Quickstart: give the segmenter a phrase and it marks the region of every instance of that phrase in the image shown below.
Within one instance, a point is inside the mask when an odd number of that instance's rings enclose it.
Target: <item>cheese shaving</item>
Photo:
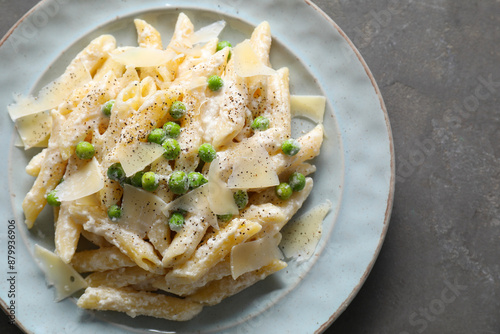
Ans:
[[[60,301],[70,296],[77,291],[87,287],[86,281],[83,278],[73,267],[68,264],[64,263],[60,257],[48,250],[36,244],[34,251],[35,258],[42,268],[46,276],[47,284],[50,286],[54,286],[56,290],[56,301]]]
[[[238,208],[235,202],[233,197],[233,193],[227,186],[225,182],[220,179],[220,169],[219,162],[218,158],[211,162],[208,175],[208,181],[207,185],[208,189],[208,198],[212,212],[222,215],[227,214],[238,214],[239,212]]]
[[[51,133],[52,121],[51,114],[47,111],[42,112],[21,117],[15,121],[17,129],[25,149],[28,149],[32,147],[47,147],[48,139]]]
[[[283,258],[278,246],[280,240],[279,233],[277,237],[269,236],[253,241],[240,244],[233,247],[231,251],[231,271],[233,279],[237,279],[239,276],[248,272],[256,270],[271,263],[273,260]]]
[[[279,185],[279,179],[274,165],[273,167],[272,159],[270,159],[268,152],[261,146],[250,147],[240,144],[241,148],[237,154],[238,158],[232,167],[232,173],[228,180],[228,187],[238,189],[263,188]]]
[[[120,162],[125,172],[127,177],[131,176],[137,172],[142,170],[160,157],[161,157],[165,150],[162,146],[154,143],[136,142],[129,145],[119,147],[116,152],[116,155]]]
[[[63,181],[55,188],[57,197],[61,201],[70,201],[79,199],[95,193],[104,187],[104,181],[99,164],[95,157],[91,161],[87,163],[76,172]]]
[[[25,96],[18,94],[14,95],[15,103],[8,106],[8,111],[10,116],[13,121],[21,117],[49,110],[55,108],[71,95],[72,92],[78,87],[82,86],[87,83],[92,79],[90,74],[83,64],[80,66],[74,66],[75,71],[68,75],[64,75],[58,78],[41,89],[37,98],[30,96]]]
[[[202,28],[195,32],[190,36],[190,40],[192,44],[204,43],[218,37],[220,33],[224,28],[226,24],[225,20],[221,20],[213,23]]]
[[[324,111],[325,113],[326,98],[323,96],[306,96],[292,95],[290,99],[291,115],[293,117],[302,116],[310,119],[317,123],[323,123]]]
[[[165,208],[166,204],[162,199],[154,194],[133,186],[125,184],[124,189],[122,203],[123,213],[120,222],[125,228],[136,233],[141,237],[145,237],[146,233],[162,213],[162,210]]]

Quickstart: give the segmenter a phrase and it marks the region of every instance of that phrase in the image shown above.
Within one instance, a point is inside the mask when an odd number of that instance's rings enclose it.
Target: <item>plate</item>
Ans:
[[[6,246],[0,249],[4,275],[14,280],[0,279],[0,295],[2,307],[6,308],[13,303],[15,319],[26,331],[40,333],[132,333],[143,332],[166,333],[303,333],[322,332],[339,316],[359,290],[370,271],[382,245],[388,226],[394,191],[394,153],[388,116],[378,88],[365,62],[341,29],[325,14],[310,1],[226,0],[167,0],[87,1],[45,0],[32,9],[7,35],[0,45],[0,66],[3,74],[0,78],[0,101],[3,111],[0,116],[0,134],[2,141],[0,165],[2,189],[10,189],[0,193],[4,224],[0,231],[0,244],[6,245],[8,240],[15,240],[10,265]],[[28,93],[37,91],[60,74],[76,53],[95,37],[103,33],[113,34],[120,45],[135,45],[135,32],[132,20],[137,17],[145,19],[166,36],[171,34],[177,15],[182,11],[189,16],[197,28],[221,19],[228,23],[221,37],[237,43],[248,37],[255,26],[266,19],[270,24],[273,36],[271,59],[274,68],[290,67],[290,86],[292,94],[319,94],[327,97],[327,108],[324,122],[326,134],[321,154],[314,162],[319,167],[314,176],[315,188],[301,211],[307,210],[328,199],[334,204],[324,221],[322,237],[312,258],[303,263],[291,262],[286,269],[213,307],[207,307],[192,321],[181,323],[143,317],[131,318],[115,312],[92,312],[77,308],[74,297],[55,304],[53,290],[46,287],[44,275],[31,256],[35,242],[53,250],[53,227],[51,213],[46,209],[32,230],[25,229],[21,207],[22,199],[34,181],[23,169],[36,150],[24,151],[15,146],[16,136],[5,106],[13,102],[12,92]],[[294,127],[298,132],[312,126],[305,119],[294,120]]]

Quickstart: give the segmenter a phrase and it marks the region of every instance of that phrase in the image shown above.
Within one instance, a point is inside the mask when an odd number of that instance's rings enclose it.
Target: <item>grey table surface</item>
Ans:
[[[316,4],[339,25],[357,46],[374,75],[385,101],[392,127],[396,156],[396,189],[392,216],[384,245],[372,271],[361,290],[345,311],[325,333],[476,333],[481,334],[500,333],[500,65],[500,0],[494,0],[370,0],[315,0]],[[0,36],[4,35],[12,25],[39,1],[35,0],[0,0]],[[6,318],[2,315],[0,325],[1,333],[19,333],[16,328],[6,323]]]

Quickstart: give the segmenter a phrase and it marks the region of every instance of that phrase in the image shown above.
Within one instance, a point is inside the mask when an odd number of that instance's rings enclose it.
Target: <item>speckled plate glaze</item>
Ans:
[[[347,306],[358,291],[369,273],[380,250],[388,226],[394,190],[394,156],[390,126],[382,97],[367,66],[353,45],[337,25],[312,3],[301,0],[272,1],[266,0],[161,0],[128,0],[98,1],[45,0],[35,7],[12,28],[0,45],[0,107],[0,135],[4,144],[0,149],[1,189],[10,189],[0,193],[3,226],[0,230],[0,245],[6,245],[8,220],[16,220],[16,321],[29,333],[133,333],[137,332],[178,333],[318,333],[326,329]],[[213,307],[206,307],[200,315],[191,321],[183,323],[140,317],[133,319],[115,312],[91,312],[77,308],[74,297],[55,304],[53,290],[46,287],[44,276],[31,256],[35,242],[53,250],[53,225],[50,210],[45,210],[31,231],[24,226],[21,202],[34,180],[24,173],[24,168],[36,150],[26,152],[14,146],[15,139],[14,128],[5,107],[13,102],[12,92],[36,93],[41,87],[61,74],[70,59],[93,38],[103,33],[113,34],[120,45],[135,45],[135,32],[132,20],[137,17],[145,19],[161,31],[166,42],[172,32],[177,15],[183,10],[198,28],[222,18],[228,23],[221,37],[236,43],[249,36],[253,28],[264,19],[271,24],[273,39],[271,59],[274,68],[285,66],[290,68],[292,94],[322,94],[328,99],[325,121],[326,135],[321,154],[314,162],[319,170],[314,174],[315,187],[302,212],[328,199],[334,204],[323,225],[323,234],[313,257],[305,263],[291,262],[288,268]],[[0,295],[2,307],[12,299],[8,295],[9,287],[5,277],[0,280]],[[294,121],[295,135],[313,126],[308,121],[299,118]],[[7,273],[6,247],[0,247],[1,272]]]

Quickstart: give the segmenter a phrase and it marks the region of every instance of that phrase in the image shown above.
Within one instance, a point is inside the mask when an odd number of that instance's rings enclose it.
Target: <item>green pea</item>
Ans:
[[[237,190],[233,195],[233,197],[238,208],[238,209],[242,210],[241,209],[245,208],[248,203],[248,195],[246,191],[242,190]]]
[[[184,103],[180,101],[177,101],[173,102],[169,109],[169,112],[172,117],[172,118],[176,119],[176,120],[181,118],[185,115],[186,111],[186,107]]]
[[[208,182],[208,181],[201,173],[197,172],[190,172],[188,175],[188,179],[189,187],[190,189],[194,189],[199,187]]]
[[[56,192],[56,190],[55,189],[46,194],[46,199],[48,204],[52,206],[60,206],[61,204],[61,203],[58,198]]]
[[[179,124],[174,122],[168,122],[163,125],[163,128],[165,132],[166,137],[177,139],[180,134],[180,129],[181,129]]]
[[[208,143],[205,143],[200,146],[198,150],[198,154],[201,160],[208,163],[212,161],[216,158],[216,151],[212,145]]]
[[[217,218],[222,221],[225,222],[226,222],[232,219],[233,215],[231,214],[224,214],[222,215],[217,215]]]
[[[261,131],[266,130],[269,128],[269,124],[270,122],[268,118],[264,116],[258,116],[258,117],[254,119],[251,125],[251,128],[254,130],[259,130]]]
[[[166,138],[166,133],[164,129],[160,128],[156,128],[152,130],[148,136],[147,141],[150,142],[154,143],[159,144],[161,145]]]
[[[108,117],[111,115],[111,111],[114,105],[115,101],[116,100],[110,100],[108,101],[102,105],[101,110],[104,115]]]
[[[153,172],[145,172],[142,176],[142,188],[147,191],[152,192],[156,190],[157,189],[159,185],[159,181],[157,175]]]
[[[300,144],[297,140],[293,139],[288,139],[284,141],[282,145],[282,152],[289,156],[293,156],[297,154],[299,151],[301,147],[300,148]]]
[[[135,187],[137,187],[141,188],[142,186],[142,178],[145,172],[144,171],[140,171],[138,172],[137,172],[129,178],[129,183]]]
[[[168,181],[168,185],[171,191],[175,194],[182,194],[186,193],[189,189],[189,181],[187,176],[185,172],[181,171],[174,171],[170,176]]]
[[[181,150],[180,147],[179,143],[175,139],[169,138],[165,140],[164,140],[162,144],[163,148],[165,149],[165,153],[163,153],[163,156],[168,160],[172,160],[176,159],[179,155]]]
[[[75,152],[78,158],[83,159],[90,159],[94,156],[95,152],[95,150],[94,146],[90,143],[86,141],[82,141],[77,144]]]
[[[169,225],[170,229],[176,232],[180,232],[181,231],[185,221],[185,219],[182,213],[180,212],[174,212],[171,216],[169,220]]]
[[[113,221],[115,221],[122,217],[122,211],[121,207],[116,204],[112,204],[108,209],[108,217]]]
[[[229,41],[225,40],[221,41],[220,40],[217,44],[216,52],[217,51],[219,51],[225,48],[226,47],[232,47],[231,43]]]
[[[287,183],[281,183],[277,186],[276,187],[276,195],[282,200],[287,200],[292,195],[293,191],[289,184]]]
[[[304,175],[298,172],[294,172],[289,178],[289,180],[288,182],[293,191],[296,192],[303,190],[305,186],[306,180]]]
[[[212,91],[217,91],[221,89],[224,83],[222,78],[220,76],[216,75],[211,75],[207,80],[208,88]]]
[[[107,174],[108,178],[112,180],[117,181],[121,183],[126,179],[126,175],[121,163],[115,163],[108,167]]]
[[[219,41],[217,45],[217,49],[215,50],[219,51],[227,47],[231,48],[232,46],[230,42],[225,40],[223,41]],[[229,62],[229,58],[230,60],[232,53],[230,49],[228,53],[228,59],[227,59]]]

